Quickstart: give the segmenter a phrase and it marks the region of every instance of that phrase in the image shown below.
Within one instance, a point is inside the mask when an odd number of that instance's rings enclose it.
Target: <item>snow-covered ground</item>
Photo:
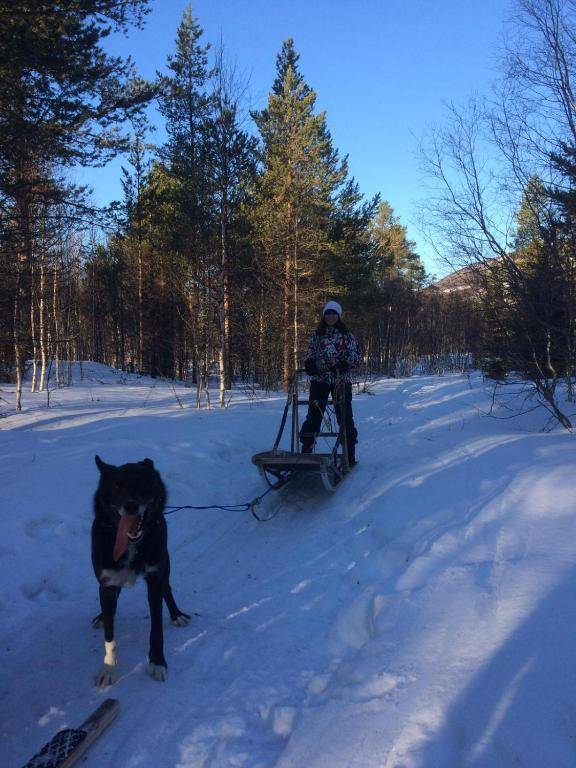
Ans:
[[[123,375],[89,364],[84,381],[52,393],[50,410],[44,394],[25,395],[25,411],[0,420],[1,523],[0,556],[0,726],[2,765],[19,768],[61,727],[78,724],[107,696],[120,699],[121,716],[87,754],[85,768],[288,768],[513,768],[574,768],[576,759],[576,442],[563,429],[543,433],[544,416],[539,411],[512,421],[485,417],[491,398],[478,375],[377,381],[372,392],[355,398],[360,464],[333,495],[324,491],[319,480],[304,478],[264,501],[275,518],[260,524],[249,513],[181,511],[168,518],[174,594],[180,607],[194,616],[188,628],[165,627],[169,679],[163,685],[146,676],[149,619],[144,584],[122,593],[117,619],[120,680],[103,692],[91,682],[102,661],[102,636],[89,622],[98,611],[97,586],[90,564],[91,500],[97,483],[96,452],[110,464],[153,458],[169,489],[169,504],[235,503],[249,500],[262,490],[250,455],[271,446],[283,405],[283,395],[253,399],[239,390],[227,410],[195,411],[193,391],[167,384]]]

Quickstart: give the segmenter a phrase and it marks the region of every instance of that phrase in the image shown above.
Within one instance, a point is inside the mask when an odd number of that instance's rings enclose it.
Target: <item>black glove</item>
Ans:
[[[347,361],[341,360],[334,365],[332,369],[335,374],[339,375],[344,374],[349,371],[350,367]]]
[[[319,370],[316,362],[313,358],[305,361],[305,370],[308,375],[313,376],[318,374]]]

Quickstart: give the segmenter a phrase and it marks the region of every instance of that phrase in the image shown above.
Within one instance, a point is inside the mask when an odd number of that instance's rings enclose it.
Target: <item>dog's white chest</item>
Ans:
[[[132,587],[135,583],[137,576],[136,572],[126,565],[124,568],[118,570],[112,569],[103,569],[101,573],[100,579],[106,586],[125,587]]]
[[[137,546],[130,542],[128,549],[128,557],[127,564],[121,569],[103,569],[101,575],[101,580],[106,580],[106,585],[120,587],[130,587],[134,586],[138,574],[132,568],[132,564],[137,554]]]

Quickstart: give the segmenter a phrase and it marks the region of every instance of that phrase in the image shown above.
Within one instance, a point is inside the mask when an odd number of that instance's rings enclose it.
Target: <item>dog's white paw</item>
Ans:
[[[170,618],[170,623],[175,626],[179,627],[183,627],[189,625],[190,617],[185,614],[180,614],[171,620]]]
[[[165,682],[167,678],[168,671],[166,667],[162,665],[157,665],[151,662],[150,661],[148,668],[148,672],[152,678],[160,682]]]
[[[115,665],[111,665],[104,663],[102,667],[99,672],[95,676],[94,681],[96,686],[101,688],[110,686],[114,683],[115,677]]]

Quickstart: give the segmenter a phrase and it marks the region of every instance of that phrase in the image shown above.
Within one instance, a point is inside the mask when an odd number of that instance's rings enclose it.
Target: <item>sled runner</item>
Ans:
[[[77,728],[68,728],[58,732],[23,768],[70,768],[81,759],[89,747],[102,733],[118,714],[119,710],[119,702],[115,699],[107,699]]]
[[[328,443],[326,452],[303,453],[299,451],[300,446],[299,433],[299,406],[309,406],[309,400],[299,399],[299,374],[304,372],[299,370],[295,372],[290,386],[278,433],[272,450],[256,454],[251,458],[267,486],[278,489],[297,473],[312,472],[319,474],[327,491],[334,491],[349,470],[345,414],[346,405],[343,388],[336,387],[336,392],[340,391],[340,400],[336,403],[331,399],[325,411],[330,422],[338,403],[341,416],[338,431],[324,431],[317,433],[316,439],[334,440],[332,447]],[[291,417],[290,440],[290,450],[279,448],[290,412]]]

